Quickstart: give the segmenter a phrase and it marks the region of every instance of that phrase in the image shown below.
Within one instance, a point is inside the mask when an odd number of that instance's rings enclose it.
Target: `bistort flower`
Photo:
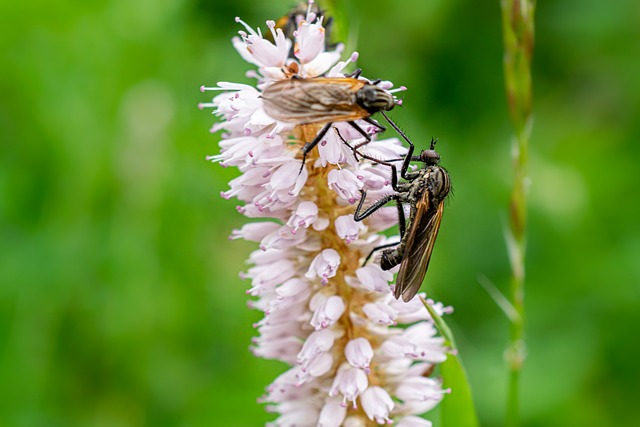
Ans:
[[[232,238],[244,238],[260,245],[249,257],[251,267],[241,275],[252,283],[246,292],[254,298],[250,305],[264,313],[264,318],[255,325],[258,333],[251,348],[255,356],[282,361],[292,366],[270,385],[261,399],[277,417],[269,426],[367,426],[396,423],[399,427],[430,426],[430,422],[418,416],[437,406],[443,395],[441,380],[430,376],[435,365],[446,360],[446,349],[419,297],[407,303],[392,298],[393,272],[383,271],[376,262],[361,264],[374,247],[393,241],[378,233],[398,223],[395,208],[387,208],[359,223],[352,216],[362,188],[375,198],[391,192],[389,167],[355,156],[352,147],[365,140],[346,123],[337,121],[307,159],[305,167],[301,169],[301,146],[314,139],[323,124],[299,124],[275,120],[264,111],[261,92],[272,83],[285,79],[325,76],[344,77],[345,67],[357,58],[357,53],[340,62],[342,44],[328,51],[322,17],[310,12],[296,19],[297,29],[289,39],[271,20],[267,22],[270,39],[238,19],[245,29],[232,42],[243,58],[258,68],[247,74],[257,80],[255,85],[221,82],[202,91],[220,91],[210,103],[202,104],[222,120],[212,127],[213,132],[222,130],[221,153],[208,158],[225,166],[236,166],[241,173],[221,196],[240,200],[239,213],[258,220],[232,232]],[[359,150],[371,159],[397,158],[407,151],[397,139],[375,140],[377,129],[361,119],[356,123],[372,136],[372,141]],[[391,93],[391,82],[378,82],[378,86]],[[451,311],[438,303],[432,306],[441,314]]]

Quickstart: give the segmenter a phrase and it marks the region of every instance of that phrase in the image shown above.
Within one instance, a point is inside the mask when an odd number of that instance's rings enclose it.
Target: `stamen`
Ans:
[[[236,17],[235,20],[238,24],[239,23],[245,27],[250,34],[255,35],[256,35],[256,33],[254,29],[253,29],[247,24],[239,17]],[[241,34],[242,36],[242,32],[238,32]]]
[[[308,7],[306,17],[307,22],[312,22],[312,18],[313,20],[315,18],[315,14],[311,11],[312,5],[314,4],[314,0],[309,0],[308,3]]]
[[[404,91],[408,90],[407,89],[405,86],[401,86],[399,87],[394,89],[386,90],[390,93],[394,93]]]
[[[267,20],[269,21],[266,21],[267,25],[270,30],[274,41],[277,40],[277,36],[275,28],[275,21],[271,20]]]

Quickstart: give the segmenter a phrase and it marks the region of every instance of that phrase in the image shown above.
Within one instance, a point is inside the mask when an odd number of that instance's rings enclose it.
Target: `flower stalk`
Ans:
[[[527,217],[526,213],[528,184],[527,170],[528,158],[528,148],[532,125],[532,98],[531,65],[534,43],[534,22],[535,0],[501,0],[504,53],[504,70],[506,90],[510,118],[515,130],[515,136],[512,146],[512,158],[514,178],[509,207],[509,226],[506,237],[512,273],[510,284],[509,298],[516,314],[510,317],[510,336],[506,354],[509,373],[506,420],[506,426],[514,427],[519,425],[519,387],[521,373],[526,356],[525,337],[525,311],[524,300]]]

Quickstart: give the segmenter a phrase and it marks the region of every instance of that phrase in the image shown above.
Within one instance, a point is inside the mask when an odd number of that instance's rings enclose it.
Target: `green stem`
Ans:
[[[512,273],[509,296],[516,313],[511,319],[510,336],[506,354],[509,376],[506,418],[505,426],[510,427],[520,426],[519,414],[520,406],[520,378],[526,354],[524,327],[525,314],[524,299],[527,216],[526,218],[528,146],[532,120],[532,112],[531,64],[534,42],[534,22],[535,0],[501,0],[504,50],[504,63],[505,83],[510,117],[516,133],[512,149],[514,180],[510,201],[509,218],[509,228],[507,234],[507,241]]]

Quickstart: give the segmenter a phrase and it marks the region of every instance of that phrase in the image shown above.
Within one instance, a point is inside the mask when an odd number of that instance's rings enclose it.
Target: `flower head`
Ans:
[[[233,232],[231,238],[241,238],[258,243],[258,249],[249,256],[250,268],[240,276],[251,281],[247,293],[255,298],[250,305],[264,313],[264,318],[255,325],[258,332],[251,349],[257,356],[287,362],[291,367],[272,382],[260,400],[268,404],[267,409],[279,415],[269,426],[364,426],[397,422],[399,426],[423,427],[431,424],[415,416],[432,408],[442,397],[441,382],[426,375],[432,366],[446,359],[446,350],[419,298],[407,303],[395,300],[390,293],[393,275],[374,262],[361,264],[373,248],[389,241],[376,233],[398,222],[395,209],[381,211],[362,222],[353,221],[354,203],[360,199],[360,189],[380,197],[392,191],[389,167],[354,156],[354,151],[347,144],[357,145],[365,139],[347,123],[336,121],[316,148],[310,151],[303,169],[299,150],[317,135],[324,123],[302,123],[275,119],[266,113],[261,95],[268,86],[282,80],[323,76],[344,78],[343,69],[358,56],[339,62],[343,46],[328,51],[323,17],[309,11],[295,20],[297,28],[289,37],[271,21],[266,22],[270,38],[238,19],[244,28],[232,42],[241,55],[255,67],[256,86],[222,82],[215,87],[202,87],[219,93],[203,108],[211,108],[221,121],[213,126],[212,131],[222,130],[221,153],[208,158],[225,166],[236,166],[242,174],[230,182],[230,188],[222,194],[224,198],[235,198],[243,204],[237,210],[247,217],[268,220],[250,223]],[[356,121],[373,140],[361,149],[370,159],[398,158],[407,151],[396,139],[375,140],[379,129],[366,122]],[[384,81],[377,86],[387,91],[393,85]],[[404,328],[396,326],[401,323],[414,325]],[[435,303],[441,313],[448,310]]]

